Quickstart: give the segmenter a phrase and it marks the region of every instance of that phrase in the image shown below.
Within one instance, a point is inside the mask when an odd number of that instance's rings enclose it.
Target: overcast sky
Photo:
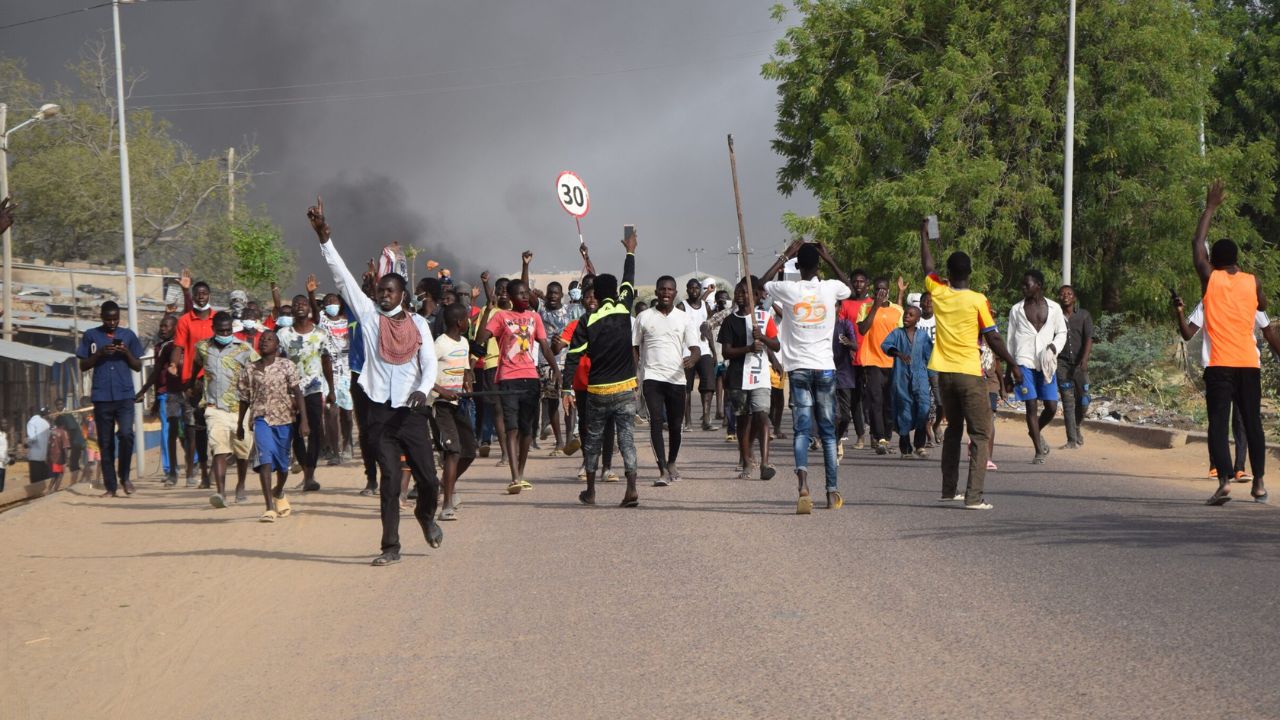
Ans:
[[[647,283],[659,274],[693,270],[692,248],[703,247],[702,269],[732,278],[735,259],[726,253],[738,236],[724,136],[734,133],[753,269],[761,270],[786,239],[780,219],[784,211],[815,212],[810,196],[780,197],[773,180],[780,161],[770,150],[777,93],[758,72],[783,29],[768,16],[772,0],[526,1],[324,0],[189,0],[122,7],[126,66],[148,72],[131,103],[151,106],[174,124],[176,135],[203,153],[250,141],[261,147],[251,204],[266,206],[300,256],[300,272],[323,271],[304,214],[317,192],[324,192],[338,247],[353,268],[391,239],[427,247],[425,255],[456,263],[455,276],[470,281],[484,268],[499,273],[519,267],[519,251],[533,249],[535,271],[576,267],[576,229],[555,199],[554,178],[563,169],[576,170],[591,191],[591,210],[582,227],[600,271],[620,271],[622,224],[635,223],[640,234],[639,279]],[[111,29],[109,7],[0,32],[0,53],[25,58],[32,78],[47,83],[68,78],[63,67],[99,29]],[[6,0],[0,24],[95,4],[87,0]]]

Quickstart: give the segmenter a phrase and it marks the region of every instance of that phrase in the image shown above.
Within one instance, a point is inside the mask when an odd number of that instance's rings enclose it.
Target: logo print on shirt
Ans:
[[[819,301],[816,295],[810,294],[803,297],[793,305],[792,314],[794,322],[802,324],[820,324],[825,320],[827,313],[826,305]]]

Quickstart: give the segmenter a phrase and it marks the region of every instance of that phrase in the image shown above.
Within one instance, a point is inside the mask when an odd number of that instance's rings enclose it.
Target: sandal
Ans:
[[[1231,500],[1229,493],[1229,486],[1223,484],[1206,502],[1207,505],[1214,506],[1222,506]]]
[[[812,513],[813,505],[812,497],[808,495],[803,495],[798,498],[796,509],[796,514],[801,515],[807,515]]]
[[[829,491],[827,494],[827,509],[839,509],[843,507],[843,499],[841,495],[838,491]]]
[[[277,511],[267,510],[260,517],[260,522],[269,523],[275,522],[278,517]]]
[[[1264,491],[1259,495],[1251,495],[1255,503],[1265,504],[1268,503],[1269,495],[1268,491]]]
[[[280,518],[288,517],[291,513],[291,507],[289,501],[283,497],[276,498],[277,513]]]
[[[760,479],[766,481],[771,480],[776,474],[776,468],[771,465],[762,465],[760,469]]]

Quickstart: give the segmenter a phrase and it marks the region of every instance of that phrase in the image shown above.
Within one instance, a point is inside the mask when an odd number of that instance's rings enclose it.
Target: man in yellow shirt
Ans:
[[[1009,366],[1015,384],[1022,384],[1022,372],[999,334],[986,297],[968,288],[973,264],[965,252],[953,252],[946,260],[947,280],[936,275],[929,242],[927,221],[920,228],[922,265],[926,277],[925,288],[931,295],[937,322],[935,345],[928,368],[938,373],[939,391],[947,424],[943,442],[942,461],[942,502],[963,499],[966,509],[990,510],[993,506],[982,497],[989,450],[988,439],[993,429],[993,419],[982,371],[978,341],[980,334],[995,354]],[[960,450],[966,423],[974,448],[969,461],[967,490],[963,496],[958,494]]]

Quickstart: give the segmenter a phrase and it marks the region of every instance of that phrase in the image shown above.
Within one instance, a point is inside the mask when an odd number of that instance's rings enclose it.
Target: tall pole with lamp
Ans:
[[[55,104],[44,104],[32,117],[10,129],[5,129],[7,122],[7,106],[0,102],[0,199],[8,197],[8,182],[7,173],[9,138],[11,134],[34,123],[55,117],[60,111],[60,106]],[[11,231],[6,229],[2,235],[3,257],[3,340],[13,341],[13,329],[11,299],[13,295]]]
[[[1074,79],[1076,11],[1076,0],[1069,0],[1069,16],[1067,61],[1068,75],[1064,140],[1063,211],[1062,284],[1070,284],[1072,275],[1072,223],[1075,103],[1074,98]]]

